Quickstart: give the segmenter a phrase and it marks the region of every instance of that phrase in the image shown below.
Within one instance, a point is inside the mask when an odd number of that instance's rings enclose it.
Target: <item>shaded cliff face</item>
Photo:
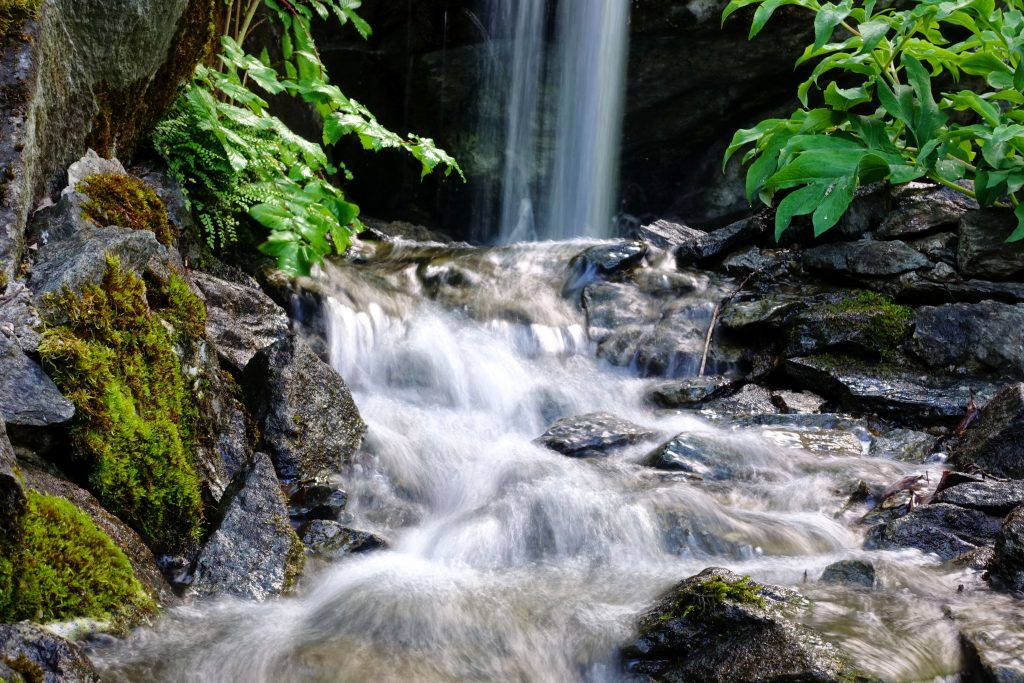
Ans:
[[[739,12],[720,30],[721,0],[633,0],[624,135],[621,152],[621,211],[631,214],[669,216],[700,225],[719,225],[747,209],[737,168],[722,175],[720,157],[734,131],[791,105],[798,77],[792,67],[812,29],[808,19],[781,9],[779,20],[753,42],[746,41],[750,13]],[[507,109],[502,92],[484,87],[489,63],[505,46],[501,35],[490,42],[484,0],[434,0],[400,3],[369,0],[363,8],[376,33],[366,42],[348,33],[323,36],[324,55],[335,81],[351,96],[368,105],[387,126],[433,137],[461,161],[470,179],[467,185],[430,179],[421,183],[417,170],[396,155],[361,156],[354,147],[338,152],[357,176],[348,189],[367,214],[411,220],[443,228],[458,236],[468,235],[483,206],[492,205],[501,171],[502,149],[479,138],[480,120],[501,122]]]
[[[129,156],[142,135],[162,116],[196,63],[204,56],[215,33],[213,14],[217,0],[44,0],[36,19],[13,31],[7,46],[0,51],[0,174],[0,266],[11,275],[22,255],[24,224],[32,206],[45,195],[63,186],[64,169],[89,146],[105,154]]]

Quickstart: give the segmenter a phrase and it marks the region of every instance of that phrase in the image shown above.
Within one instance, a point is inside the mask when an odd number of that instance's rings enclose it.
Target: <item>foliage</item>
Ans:
[[[213,248],[221,247],[235,240],[240,218],[246,214],[271,231],[262,251],[277,258],[279,266],[288,272],[304,274],[331,252],[343,253],[353,233],[361,229],[357,209],[328,178],[343,170],[331,165],[322,145],[301,138],[268,111],[268,102],[260,95],[286,96],[303,101],[314,109],[323,121],[322,144],[331,146],[347,135],[356,135],[365,149],[403,148],[421,163],[424,175],[441,166],[446,174],[461,172],[455,160],[429,140],[415,135],[404,138],[383,127],[365,107],[331,84],[314,42],[311,26],[315,17],[326,20],[332,15],[341,24],[351,23],[366,38],[371,29],[356,13],[360,0],[228,0],[219,69],[202,65],[168,117],[154,130],[154,144],[184,188]],[[281,26],[280,62],[274,64],[265,48],[258,57],[244,49],[260,9]]]
[[[1019,224],[1007,240],[1024,239],[1024,212],[1019,195],[1024,183],[1024,19],[1021,0],[1010,0],[1004,7],[993,0],[923,0],[876,7],[876,0],[842,0],[822,3],[817,0],[732,0],[723,12],[723,21],[740,8],[756,4],[749,36],[756,37],[779,6],[794,5],[814,13],[815,38],[797,62],[815,64],[810,77],[797,88],[802,107],[787,119],[770,119],[736,133],[726,153],[726,161],[738,150],[751,144],[742,161],[750,164],[746,179],[747,195],[771,204],[779,193],[790,192],[777,204],[776,236],[783,234],[794,216],[811,214],[815,236],[833,227],[847,209],[858,185],[884,180],[897,184],[925,178],[976,198],[981,206],[1014,206]],[[935,89],[951,88],[936,100]],[[809,106],[812,90],[819,105]],[[962,181],[973,181],[973,190]]]
[[[900,343],[909,336],[915,315],[911,307],[895,304],[890,298],[878,293],[865,290],[852,297],[843,300],[834,305],[833,309],[839,313],[862,314],[867,317],[867,326],[864,332],[866,337],[884,358],[890,356]]]
[[[8,589],[0,593],[0,621],[8,622],[26,620],[49,622],[85,617],[102,619],[152,612],[153,604],[136,578],[127,557],[88,516],[65,499],[29,491],[27,497],[27,508],[22,520],[22,537],[19,544],[10,551],[13,561],[0,568],[0,585]]]
[[[662,622],[679,617],[686,618],[692,615],[707,616],[719,607],[727,600],[742,604],[751,604],[764,607],[765,603],[764,599],[758,592],[758,587],[748,575],[736,581],[728,582],[718,578],[705,579],[688,586],[670,611],[661,616]]]
[[[48,300],[51,318],[63,323],[46,329],[39,351],[52,377],[77,410],[71,430],[75,452],[91,462],[90,487],[105,507],[129,524],[158,552],[178,549],[199,538],[201,521],[200,480],[194,464],[194,429],[197,413],[164,322],[148,308],[144,282],[131,271],[122,270],[116,259],[108,257],[106,275],[101,285],[85,285],[80,298],[68,290]],[[178,335],[203,329],[195,317],[202,303],[188,301],[179,284],[171,282],[172,304],[166,316],[169,323],[191,321]]]
[[[88,197],[82,207],[83,217],[99,227],[112,225],[139,230],[148,230],[154,233],[160,243],[170,247],[173,242],[170,222],[165,206],[152,189],[139,179],[128,175],[110,173],[89,176],[77,185],[76,190]]]
[[[4,38],[11,28],[20,24],[37,13],[41,4],[41,0],[0,0],[0,41]]]

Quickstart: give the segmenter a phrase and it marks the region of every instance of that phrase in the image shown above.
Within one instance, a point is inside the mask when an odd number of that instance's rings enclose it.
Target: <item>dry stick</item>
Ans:
[[[711,343],[714,331],[723,308],[731,302],[744,288],[754,277],[760,275],[770,265],[777,265],[774,261],[761,267],[751,272],[739,285],[739,286],[726,297],[716,304],[706,336],[698,377],[704,376]]]

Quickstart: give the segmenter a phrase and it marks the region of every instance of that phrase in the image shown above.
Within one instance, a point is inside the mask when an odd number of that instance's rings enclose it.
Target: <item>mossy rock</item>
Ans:
[[[894,303],[890,298],[872,291],[859,291],[833,295],[794,317],[788,324],[785,356],[796,356],[835,350],[844,350],[868,357],[887,359],[897,355],[913,330],[914,312],[912,308]]]
[[[183,549],[199,539],[202,524],[201,481],[195,462],[195,436],[200,417],[190,383],[185,380],[174,347],[201,331],[205,320],[202,305],[177,276],[172,275],[165,292],[155,291],[164,308],[159,315],[150,309],[143,280],[108,257],[106,276],[100,285],[85,285],[80,296],[69,290],[47,298],[49,315],[63,324],[46,329],[39,351],[48,372],[77,409],[71,430],[74,453],[87,463],[89,488],[108,510],[130,524],[157,553]]]
[[[139,230],[148,230],[154,233],[160,243],[171,247],[173,239],[170,222],[166,208],[154,191],[142,181],[132,176],[112,173],[104,173],[90,176],[82,180],[75,189],[87,197],[82,206],[83,217],[98,227],[105,227],[111,225]]]
[[[38,13],[42,0],[0,0],[0,46],[2,46],[5,37],[11,30]]]
[[[87,515],[65,499],[30,491],[27,497],[27,509],[22,521],[22,538],[15,546],[7,549],[6,557],[0,560],[0,619],[7,622],[30,620],[44,623],[80,618],[133,622],[154,611],[154,605],[134,575],[128,559],[106,534],[97,527]]]

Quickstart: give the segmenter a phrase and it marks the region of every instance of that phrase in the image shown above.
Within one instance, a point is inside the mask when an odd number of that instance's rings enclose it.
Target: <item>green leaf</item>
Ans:
[[[1018,223],[1017,227],[1015,229],[1006,240],[1008,242],[1015,242],[1024,239],[1024,204],[1020,204],[1015,208],[1014,213]]]
[[[838,87],[835,82],[830,82],[824,93],[824,97],[826,104],[840,111],[846,111],[860,104],[870,102],[872,98],[867,92],[864,86],[860,86],[846,89]]]
[[[822,200],[814,211],[812,219],[815,237],[819,236],[836,224],[849,207],[853,199],[856,186],[856,180],[853,176],[839,179],[828,187]]]
[[[852,8],[852,0],[846,0],[838,6],[830,2],[825,4],[816,12],[814,22],[815,38],[812,49],[817,50],[830,41],[836,27],[848,17]]]
[[[857,150],[813,150],[802,153],[768,179],[764,186],[771,191],[816,182],[854,175],[862,159],[869,152],[864,147]]]
[[[983,170],[979,170],[975,176],[975,190],[977,201],[981,207],[987,207],[991,205],[1007,192],[1007,183],[1006,174],[997,172],[990,172]]]
[[[864,53],[869,53],[874,50],[877,45],[890,29],[889,23],[883,19],[877,19],[861,23],[858,27],[863,43],[860,51]]]
[[[790,193],[780,202],[776,210],[775,223],[775,239],[778,241],[791,224],[793,217],[812,213],[825,197],[829,184],[817,183],[805,186]]]

